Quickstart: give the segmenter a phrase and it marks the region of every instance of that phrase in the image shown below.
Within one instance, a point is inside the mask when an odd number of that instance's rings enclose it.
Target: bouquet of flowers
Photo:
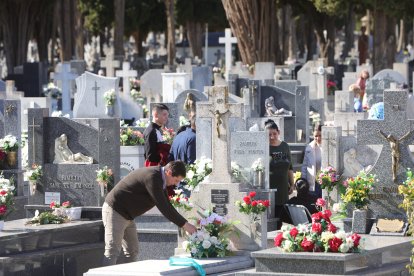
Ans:
[[[354,204],[357,209],[362,209],[368,205],[369,201],[368,197],[373,185],[375,181],[375,175],[368,174],[362,170],[356,177],[349,178],[342,183],[346,188],[346,193],[340,196],[345,204]]]
[[[239,212],[242,213],[249,214],[247,215],[252,215],[253,221],[256,221],[258,216],[265,212],[270,205],[270,204],[269,200],[254,200],[255,195],[256,197],[256,191],[251,191],[247,196],[243,197],[243,202],[239,200],[235,202],[235,205],[239,208]]]
[[[42,175],[42,166],[36,164],[32,164],[32,170],[28,170],[26,173],[27,178],[32,181],[37,181]]]
[[[16,137],[12,135],[6,135],[4,138],[0,139],[0,148],[7,153],[8,152],[12,152],[17,151],[17,150],[19,147],[19,143]]]
[[[44,86],[43,87],[43,93],[46,97],[50,97],[54,99],[57,99],[61,97],[62,95],[61,90],[52,82],[51,82]]]
[[[252,170],[256,172],[263,172],[264,170],[264,166],[262,162],[262,160],[263,159],[259,158],[255,161],[254,161],[251,167]]]
[[[109,90],[104,93],[104,98],[106,106],[113,106],[116,99],[116,96],[114,88]]]
[[[49,206],[51,209],[64,208],[70,208],[72,207],[70,201],[66,201],[61,204],[57,203],[59,202],[52,201]]]
[[[143,100],[141,92],[133,88],[133,89],[130,90],[130,95],[134,101],[139,103],[142,104],[144,103],[144,98]]]
[[[96,170],[97,174],[96,179],[97,183],[109,189],[110,188],[113,186],[113,180],[114,182],[113,173],[111,169],[110,169],[106,166],[105,165],[102,169]]]
[[[338,89],[335,82],[333,81],[328,80],[327,82],[328,94],[329,95],[334,95],[336,90]]]
[[[176,189],[175,191],[174,189],[175,195],[173,196],[169,196],[170,203],[177,209],[181,209],[185,211],[191,211],[193,207],[193,206],[190,202],[188,197],[187,197],[183,194],[181,189]]]
[[[163,127],[162,129],[162,133],[163,141],[166,143],[171,145],[173,141],[175,134],[176,134],[172,128]]]
[[[336,172],[336,171],[333,167],[329,166],[330,167],[324,168],[322,169],[319,174],[318,179],[319,184],[320,184],[322,189],[327,189],[328,191],[329,192],[333,190],[337,183],[339,178],[339,176]]]
[[[122,146],[127,146],[144,145],[144,142],[145,144],[144,136],[141,132],[137,130],[133,130],[132,128],[128,127],[126,128],[121,128],[120,133],[120,141]]]
[[[195,160],[194,164],[191,164],[187,165],[187,170],[186,177],[184,180],[187,184],[190,190],[192,190],[208,176],[212,171],[212,160],[204,157],[203,155],[200,159]]]
[[[183,242],[183,248],[190,252],[192,257],[198,258],[207,257],[223,257],[230,254],[229,245],[229,236],[233,229],[233,223],[227,221],[227,219],[212,212],[208,211],[205,217],[197,221],[197,226],[200,230],[188,237],[188,240]]]
[[[281,232],[278,233],[274,240],[275,246],[280,248],[286,252],[329,252],[352,253],[360,252],[364,247],[364,242],[360,235],[351,233],[346,233],[343,231],[338,231],[337,227],[330,221],[331,212],[328,210],[316,213],[312,215],[312,223],[304,225],[292,226],[288,225],[282,226]]]
[[[129,78],[130,86],[133,89],[138,90],[140,86],[140,80],[136,78]]]
[[[13,209],[14,201],[14,191],[15,189],[14,185],[12,185],[8,179],[4,179],[1,175],[0,182],[0,220],[4,220],[7,216]]]
[[[150,123],[148,119],[144,120],[142,119],[140,119],[136,121],[135,124],[138,127],[146,128]]]
[[[26,224],[40,225],[49,224],[61,224],[69,221],[69,220],[65,215],[52,213],[53,212],[44,212],[40,214],[38,210],[36,210],[35,215],[32,219],[28,220]]]

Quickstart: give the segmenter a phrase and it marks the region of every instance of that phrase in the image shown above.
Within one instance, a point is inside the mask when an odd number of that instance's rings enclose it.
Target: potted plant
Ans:
[[[263,188],[264,178],[264,166],[261,158],[259,158],[252,164],[251,169],[253,173],[253,186],[259,188]]]
[[[112,169],[111,169],[106,166],[103,167],[103,168],[96,171],[97,173],[96,180],[100,186],[101,190],[101,196],[104,197],[106,192],[111,190],[114,184],[114,181]]]
[[[367,229],[367,206],[369,203],[369,194],[372,189],[373,185],[375,181],[375,176],[362,171],[355,177],[352,177],[345,180],[343,184],[346,188],[345,194],[341,195],[343,202],[348,205],[350,204],[354,205],[356,209],[353,212],[352,231],[356,233],[366,233]]]
[[[321,189],[323,189],[327,191],[327,199],[326,197],[327,204],[327,208],[330,209],[331,205],[330,192],[332,192],[334,187],[336,187],[337,184],[339,179],[339,175],[336,173],[336,169],[330,166],[327,167],[320,170],[318,177],[318,182],[321,186]]]
[[[114,114],[114,105],[116,98],[115,90],[113,89],[111,89],[105,92],[103,97],[104,97],[106,109],[106,114],[109,116],[113,116]]]
[[[54,214],[58,216],[66,216],[68,219],[73,220],[80,220],[81,217],[82,207],[75,207],[69,202],[71,201],[66,201],[61,204],[57,203],[53,201],[53,202],[50,203],[49,207],[53,210],[53,214]]]
[[[17,138],[15,136],[11,135],[6,135],[4,138],[0,139],[0,147],[3,151],[7,153],[7,158],[6,156],[7,163],[9,167],[13,168],[16,166],[17,162],[17,151],[19,147],[19,143]]]
[[[26,176],[29,181],[29,194],[34,196],[37,190],[37,183],[40,178],[41,178],[42,174],[42,166],[36,164],[32,164],[32,169],[27,171],[26,172]]]

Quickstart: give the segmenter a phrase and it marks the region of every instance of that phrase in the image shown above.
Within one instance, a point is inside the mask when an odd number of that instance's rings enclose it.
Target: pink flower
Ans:
[[[7,206],[5,205],[0,205],[0,215],[4,215],[7,211]]]
[[[52,201],[49,206],[51,209],[55,208],[56,204],[54,201]]]
[[[69,208],[71,205],[69,201],[66,201],[62,203],[62,207],[67,208]]]
[[[279,233],[274,239],[274,245],[278,247],[280,246],[283,241],[283,233]]]
[[[316,213],[312,214],[312,222],[319,222],[323,217],[321,212]]]
[[[326,201],[322,198],[318,198],[316,202],[316,205],[320,207],[324,207],[326,203]]]
[[[1,190],[0,193],[1,196],[3,196],[7,194],[7,191],[5,190]]]

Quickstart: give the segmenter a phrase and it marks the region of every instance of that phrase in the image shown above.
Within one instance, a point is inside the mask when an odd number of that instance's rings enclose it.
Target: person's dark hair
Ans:
[[[316,125],[315,126],[314,131],[320,131],[321,133],[322,129],[322,124],[318,124]]]
[[[278,131],[279,131],[279,129],[277,125],[272,119],[268,119],[264,124],[264,129],[268,130],[270,129],[274,129]]]
[[[172,161],[168,163],[165,167],[166,170],[170,169],[173,177],[181,176],[182,177],[186,177],[186,166],[184,162],[180,160],[175,160],[177,161]]]
[[[306,178],[300,178],[296,180],[295,185],[297,192],[297,196],[301,198],[306,198],[309,192],[309,184]]]
[[[169,109],[165,104],[157,103],[155,104],[154,104],[152,109],[153,113],[155,111],[158,113],[163,112],[161,111],[165,110],[169,111]]]

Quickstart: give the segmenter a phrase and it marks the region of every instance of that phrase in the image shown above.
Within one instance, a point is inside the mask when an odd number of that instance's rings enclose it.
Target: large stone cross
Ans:
[[[385,213],[390,214],[404,213],[397,205],[402,202],[398,198],[398,184],[401,184],[406,178],[406,173],[407,168],[413,168],[413,163],[409,149],[409,145],[413,143],[414,137],[414,120],[408,120],[406,117],[406,110],[408,94],[407,90],[384,90],[384,120],[358,120],[357,125],[357,143],[364,145],[382,145],[382,149],[376,162],[370,172],[376,175],[379,180],[374,186],[374,192],[372,192],[371,198],[378,203],[374,208],[379,210],[380,214]],[[397,143],[393,143],[390,139],[396,139]]]
[[[123,62],[122,66],[122,70],[117,70],[116,72],[116,76],[118,77],[122,77],[123,79],[123,91],[124,95],[128,95],[129,97],[130,91],[130,85],[129,78],[132,77],[136,77],[137,75],[137,71],[135,70],[129,70],[130,68],[130,63],[128,62]]]
[[[105,68],[106,70],[106,76],[109,77],[114,77],[114,71],[115,68],[119,68],[120,64],[121,63],[117,60],[114,60],[113,55],[111,54],[107,54],[105,59],[103,60],[101,60],[101,67]]]
[[[208,178],[208,183],[231,183],[231,165],[229,145],[230,138],[229,121],[229,117],[243,117],[244,109],[242,103],[236,104],[230,104],[228,101],[228,86],[213,86],[215,87],[210,87],[208,91],[209,99],[208,103],[197,103],[197,117],[203,117],[212,118],[212,164],[213,168],[211,173]]]
[[[54,74],[54,80],[60,80],[62,83],[62,112],[68,114],[66,113],[71,113],[71,95],[70,91],[71,85],[71,81],[75,80],[78,75],[79,74],[73,73],[71,71],[70,62],[63,62],[61,65],[60,72]]]
[[[232,62],[232,44],[238,43],[237,42],[237,38],[231,36],[231,30],[230,28],[226,28],[225,31],[225,37],[219,37],[219,43],[221,44],[225,44],[225,76],[226,80],[228,80],[228,76],[231,68]]]
[[[312,67],[311,73],[313,73],[316,77],[316,81],[317,97],[320,99],[327,99],[327,89],[327,75],[330,74],[334,74],[334,68],[332,67],[324,67],[324,62],[321,58],[318,62],[319,66],[317,67]]]

